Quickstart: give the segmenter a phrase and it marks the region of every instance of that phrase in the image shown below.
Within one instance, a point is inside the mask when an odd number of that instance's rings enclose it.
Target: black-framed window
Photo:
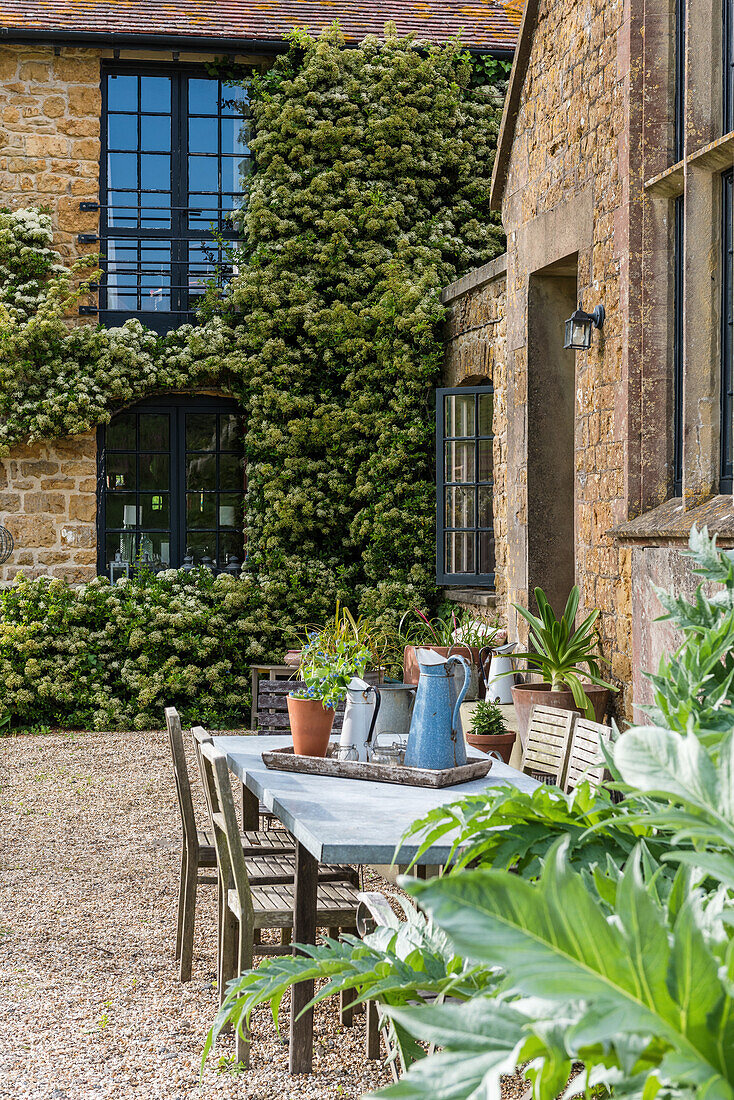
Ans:
[[[684,195],[675,198],[673,206],[674,222],[673,353],[673,487],[675,496],[682,496],[683,468],[684,404],[683,384],[684,376],[684,356],[683,352],[684,340],[683,318],[684,270]]]
[[[459,584],[473,586],[490,586],[494,584],[495,554],[493,517],[493,387],[489,385],[480,387],[463,387],[437,390],[437,580],[439,584]]]
[[[117,554],[132,566],[141,559],[154,569],[203,564],[220,571],[244,559],[243,531],[245,474],[242,415],[236,404],[222,399],[202,397],[173,397],[142,402],[118,413],[98,431],[98,572],[107,574]]]
[[[192,319],[196,303],[210,278],[227,279],[228,271],[225,241],[238,237],[229,215],[239,204],[242,178],[248,173],[251,161],[247,140],[246,95],[244,88],[228,85],[197,67],[115,64],[104,68],[102,78],[102,143],[100,236],[104,275],[100,297],[100,315],[105,324],[115,325],[134,315],[160,332]]]
[[[730,133],[734,128],[734,0],[723,0],[723,76],[724,80],[723,99],[724,110],[723,133]]]
[[[733,481],[732,419],[734,414],[734,318],[733,314],[734,280],[734,240],[733,225],[734,211],[733,190],[734,170],[730,170],[722,175],[722,296],[721,371],[721,466],[720,493],[731,493]]]
[[[674,125],[674,155],[676,163],[684,157],[685,133],[685,63],[686,41],[686,0],[675,0],[675,23],[674,44],[675,48]]]

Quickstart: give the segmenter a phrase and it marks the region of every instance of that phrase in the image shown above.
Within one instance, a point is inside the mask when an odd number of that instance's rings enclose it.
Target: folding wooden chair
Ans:
[[[575,725],[568,761],[565,785],[566,792],[570,792],[583,780],[587,780],[595,791],[607,778],[609,778],[601,748],[602,743],[609,744],[614,740],[612,727],[591,721],[583,717],[579,717]]]
[[[578,715],[574,712],[543,706],[536,705],[532,710],[522,761],[521,770],[544,784],[563,786],[567,762],[573,730]]]
[[[200,746],[205,778],[209,789],[208,802],[214,809],[212,820],[219,872],[223,886],[219,976],[220,996],[224,996],[228,982],[245,970],[251,968],[254,952],[267,955],[290,953],[291,947],[281,944],[255,944],[255,932],[264,929],[292,929],[295,897],[293,882],[267,886],[256,885],[251,881],[242,848],[226,756],[210,743],[202,742]],[[345,882],[324,882],[320,878],[317,889],[317,926],[355,931],[359,895],[355,886]],[[249,1062],[249,1035],[240,1030],[237,1035],[236,1060],[247,1066]]]

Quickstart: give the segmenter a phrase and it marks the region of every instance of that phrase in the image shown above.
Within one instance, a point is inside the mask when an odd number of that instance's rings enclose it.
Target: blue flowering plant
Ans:
[[[363,677],[371,655],[371,650],[356,639],[345,637],[336,639],[326,637],[324,632],[313,631],[309,634],[308,639],[302,650],[298,676],[305,684],[303,688],[290,692],[291,698],[320,700],[326,709],[334,709],[345,697],[349,682],[355,677]]]

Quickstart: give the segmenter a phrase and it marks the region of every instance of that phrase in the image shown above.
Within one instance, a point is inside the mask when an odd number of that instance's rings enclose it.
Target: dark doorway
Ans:
[[[527,400],[528,460],[528,585],[531,608],[535,606],[534,587],[542,587],[557,614],[561,612],[575,579],[574,446],[575,353],[564,349],[564,323],[577,305],[577,260],[575,256],[530,276],[528,307],[528,396]]]

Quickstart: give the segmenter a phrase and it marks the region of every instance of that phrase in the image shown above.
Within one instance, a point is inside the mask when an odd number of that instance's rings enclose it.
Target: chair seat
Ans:
[[[359,891],[349,883],[335,882],[320,882],[317,891],[317,924],[321,927],[355,928],[359,903]],[[294,894],[295,889],[293,883],[251,886],[255,929],[278,928],[289,928],[293,926]],[[238,897],[236,890],[228,890],[228,905],[237,918],[241,919]]]
[[[292,846],[289,851],[283,852],[262,846],[243,844],[243,852],[246,858],[248,875],[252,883],[286,883],[293,882],[295,877],[295,857]],[[346,865],[319,866],[319,882],[350,882],[356,885],[358,881],[358,875],[354,868]],[[207,869],[217,867],[216,851],[213,845],[201,842],[209,836],[205,830],[199,830],[199,867]],[[243,835],[252,838],[258,834],[251,832]]]
[[[294,854],[294,840],[286,831],[254,830],[241,833],[244,855],[281,855]],[[213,835],[210,829],[197,829],[197,835],[200,852],[199,866],[216,866],[216,856]]]

